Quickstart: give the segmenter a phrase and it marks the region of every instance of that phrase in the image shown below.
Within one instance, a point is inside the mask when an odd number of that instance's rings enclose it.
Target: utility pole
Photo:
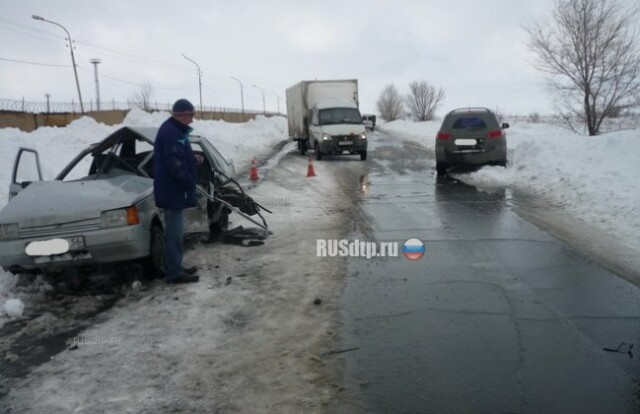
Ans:
[[[243,90],[243,86],[242,82],[238,79],[232,76],[230,78],[238,82],[240,86],[241,98],[241,103],[242,113],[243,115],[245,111],[244,108],[244,103]]]
[[[96,90],[96,105],[97,111],[100,111],[100,94],[99,85],[98,70],[98,66],[101,62],[102,61],[98,58],[94,58],[89,60],[94,66],[94,71]]]
[[[48,115],[50,112],[50,96],[52,96],[48,93],[45,94],[46,100],[46,111]]]
[[[73,49],[74,49],[73,42],[70,35],[68,31],[65,27],[60,24],[46,19],[40,16],[32,15],[32,19],[43,21],[57,26],[63,29],[66,33],[68,37],[70,51],[71,53],[72,64],[76,83],[79,100],[80,104],[81,111],[84,115],[84,108],[81,93],[78,77],[77,71]]]
[[[266,115],[266,114],[265,95],[264,90],[255,84],[253,84],[254,87],[260,90],[262,94],[263,108],[263,114]]]
[[[277,102],[277,109],[279,115],[280,113],[280,97],[276,92],[272,91],[272,93],[276,96]]]
[[[200,98],[199,104],[200,116],[202,116],[203,107],[202,106],[202,91],[201,74],[201,70],[199,65],[192,59],[183,54],[182,55],[183,57],[196,65],[197,69],[199,84],[199,100]]]

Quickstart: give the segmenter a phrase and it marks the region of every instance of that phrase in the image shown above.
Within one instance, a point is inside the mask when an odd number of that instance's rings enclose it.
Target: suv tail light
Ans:
[[[453,137],[451,133],[440,131],[439,133],[438,131],[437,138],[439,140],[449,140]]]
[[[487,138],[492,139],[499,138],[503,136],[503,131],[501,130],[492,130],[487,133]]]

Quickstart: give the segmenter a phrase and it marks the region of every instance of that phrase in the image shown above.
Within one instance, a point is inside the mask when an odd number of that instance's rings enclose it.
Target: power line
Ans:
[[[104,47],[95,45],[82,41],[76,40],[76,43],[84,45],[101,51],[105,51],[110,52],[116,55],[120,55],[124,57],[123,59],[127,58],[130,60],[135,60],[144,63],[166,68],[166,69],[183,70],[190,70],[192,69],[185,66],[176,65],[156,60],[118,51]]]
[[[166,69],[181,70],[192,70],[189,67],[177,65],[145,57],[123,52],[75,39],[73,44],[80,44],[101,51],[103,54],[105,51],[113,54],[110,56],[126,60],[133,61],[136,63],[142,63],[159,67]],[[22,28],[29,31],[41,33],[53,38],[60,39],[66,39],[59,36],[43,30],[34,29],[26,25],[0,17],[0,23],[8,24]],[[54,41],[51,39],[46,39],[46,38],[10,28],[0,27],[0,29],[47,41]]]
[[[26,61],[14,59],[4,58],[0,57],[0,60],[19,63],[43,66],[58,67],[71,67],[71,65],[50,64],[44,63]]]
[[[0,27],[0,30],[3,30],[15,33],[34,38],[39,40],[44,41],[55,43],[59,43],[60,38],[61,39],[65,39],[58,36],[50,35],[55,38],[56,36],[57,40],[55,40],[36,35],[15,30],[3,27]]]
[[[100,73],[100,77],[104,77],[115,81],[131,85],[141,87],[145,85],[144,83],[138,83],[121,79],[104,73],[102,70]],[[152,86],[156,89],[165,90],[170,90],[189,89],[193,86],[170,87],[160,87]],[[91,69],[83,67],[78,64],[78,68],[87,71],[91,72]]]
[[[161,61],[124,52],[93,44],[76,39],[73,44],[81,44],[87,48],[98,50],[101,54],[137,64],[143,64],[158,67],[167,70],[192,71],[192,68]],[[21,23],[0,17],[0,24],[3,23],[19,27],[29,31],[40,33],[55,39],[59,40],[64,38],[46,31],[35,29]],[[202,77],[219,82],[230,83],[229,77],[222,77],[202,70]],[[51,42],[54,42],[54,40],[8,28],[4,28],[0,26],[0,29],[5,30]],[[116,81],[137,86],[143,86],[140,84],[120,79],[107,75],[101,74],[101,75]],[[175,88],[156,88],[159,89],[186,89],[188,88],[177,87]],[[22,61],[21,63],[39,64],[38,63]],[[45,66],[56,66],[58,65],[38,64]]]

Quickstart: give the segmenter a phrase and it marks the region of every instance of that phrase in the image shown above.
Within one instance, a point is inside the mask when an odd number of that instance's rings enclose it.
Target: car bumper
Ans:
[[[41,269],[72,267],[115,262],[142,258],[148,256],[150,252],[150,232],[141,225],[98,230],[81,234],[69,234],[55,238],[62,238],[76,236],[84,236],[84,250],[72,250],[65,253],[45,256],[30,256],[26,254],[26,246],[31,242],[51,239],[51,237],[22,239],[0,242],[0,266],[6,269],[15,271]]]
[[[497,154],[493,152],[471,152],[461,153],[456,152],[452,153],[447,153],[444,158],[444,162],[454,165],[483,165],[487,164],[504,162],[506,160],[506,156]]]
[[[462,149],[450,149],[442,147],[436,147],[436,159],[438,163],[446,163],[452,165],[484,165],[494,163],[501,163],[506,161],[506,145],[500,143],[498,146],[490,149],[472,149],[468,150]]]
[[[360,138],[352,140],[346,141],[323,141],[319,143],[320,151],[324,154],[340,154],[347,150],[350,153],[359,153],[367,150],[367,140],[359,139]]]

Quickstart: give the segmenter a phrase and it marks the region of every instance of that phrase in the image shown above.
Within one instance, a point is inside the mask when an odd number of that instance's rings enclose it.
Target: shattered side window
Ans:
[[[83,157],[75,163],[71,170],[67,173],[63,180],[66,181],[71,181],[81,179],[87,177],[89,174],[89,170],[92,164],[94,157],[89,153]]]

